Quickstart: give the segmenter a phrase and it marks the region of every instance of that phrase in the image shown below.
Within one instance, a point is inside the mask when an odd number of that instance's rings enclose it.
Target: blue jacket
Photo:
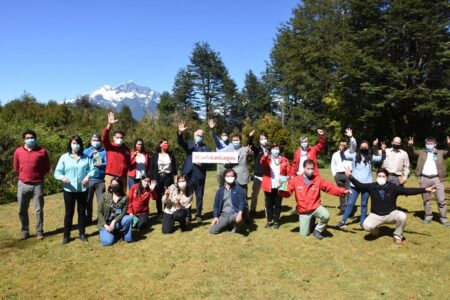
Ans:
[[[178,144],[185,150],[186,154],[186,158],[183,165],[181,172],[181,175],[186,175],[190,173],[193,169],[194,165],[192,161],[192,152],[210,152],[210,148],[204,144],[203,143],[197,144],[192,141],[184,141],[183,136],[184,135],[177,133],[178,140]],[[196,166],[202,173],[206,174],[206,165],[203,164],[202,166]]]
[[[54,174],[54,178],[58,180],[63,180],[66,176],[71,182],[63,184],[63,189],[68,192],[83,192],[86,190],[86,186],[82,184],[82,181],[87,175],[90,179],[94,174],[94,170],[92,160],[84,154],[76,161],[70,153],[64,153],[60,158],[55,169]]]
[[[102,146],[99,150],[98,149],[96,154],[94,154],[94,147],[90,147],[84,150],[84,154],[86,155],[93,160],[94,168],[94,176],[89,179],[98,180],[103,180],[105,176],[106,158],[106,152],[104,148]],[[101,166],[96,166],[97,157],[98,155],[101,159],[101,163],[102,162]]]
[[[229,141],[225,142],[223,140],[219,139],[214,130],[213,132],[212,130],[211,135],[215,143],[216,147],[216,152],[219,152],[229,145]]]
[[[231,188],[231,198],[233,209],[235,213],[243,212],[245,206],[246,198],[246,193],[244,189],[237,184],[234,184]],[[213,211],[214,217],[219,217],[222,211],[223,207],[224,197],[224,193],[225,187],[221,186],[216,193],[214,203]]]

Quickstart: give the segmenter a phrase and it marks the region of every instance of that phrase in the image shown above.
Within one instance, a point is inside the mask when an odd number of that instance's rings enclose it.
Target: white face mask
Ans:
[[[142,186],[143,188],[147,188],[149,185],[150,184],[146,181],[142,181]]]
[[[268,139],[262,139],[261,138],[260,143],[262,146],[266,146],[268,141],[266,140]]]
[[[304,172],[307,177],[311,177],[313,175],[314,171],[315,170],[311,170],[305,169]]]
[[[377,183],[381,186],[384,186],[386,184],[386,180],[385,178],[381,178],[377,177],[377,181],[376,179]]]
[[[178,187],[182,190],[184,190],[186,188],[187,184],[186,182],[178,182]]]
[[[124,144],[123,143],[123,139],[122,138],[119,138],[115,139],[115,144],[120,145]]]
[[[228,136],[222,136],[222,141],[227,142],[228,140]]]
[[[225,181],[229,184],[233,184],[235,180],[235,177],[225,177]]]

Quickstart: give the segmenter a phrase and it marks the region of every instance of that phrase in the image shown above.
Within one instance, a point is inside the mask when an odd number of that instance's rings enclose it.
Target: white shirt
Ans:
[[[333,154],[331,162],[331,171],[333,176],[334,176],[339,172],[345,172],[345,168],[347,168],[351,170],[352,164],[353,163],[349,160],[342,160],[340,153],[340,151],[338,151]]]
[[[307,151],[303,150],[301,150],[300,155],[300,159],[299,168],[297,172],[297,175],[301,175],[303,173],[304,169],[303,165],[305,160],[307,159]]]
[[[434,153],[432,152],[428,152],[427,154],[427,158],[423,167],[422,174],[422,175],[429,176],[437,176],[438,174],[438,172],[435,160],[434,159]]]
[[[138,179],[142,178],[142,175],[145,175],[145,164],[146,162],[145,155],[140,153],[136,155],[136,177],[134,177]]]
[[[170,158],[168,154],[164,154],[160,153],[158,157],[158,173],[161,173],[170,174],[171,170],[171,162]]]
[[[272,188],[274,189],[279,188],[281,184],[280,171],[280,165],[281,159],[278,159],[278,163],[275,162],[275,158],[274,160],[272,157],[270,166],[271,174],[271,180]]]

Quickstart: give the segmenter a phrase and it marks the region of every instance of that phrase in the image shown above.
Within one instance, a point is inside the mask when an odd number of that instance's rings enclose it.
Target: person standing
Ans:
[[[397,197],[400,195],[413,195],[435,191],[435,186],[424,188],[405,188],[402,186],[387,181],[389,174],[387,170],[383,169],[378,169],[376,182],[366,183],[362,183],[353,177],[350,170],[346,168],[346,176],[348,176],[353,185],[359,189],[369,193],[371,198],[371,212],[365,220],[362,226],[364,230],[369,232],[374,236],[378,236],[379,232],[379,225],[395,223],[396,227],[393,235],[395,244],[400,245],[403,243],[403,234],[406,223],[406,214],[402,211],[398,210],[396,204]]]
[[[268,135],[263,131],[259,136],[259,146],[256,146],[253,142],[254,135],[254,131],[251,131],[248,140],[249,146],[253,154],[254,158],[254,174],[253,179],[251,199],[250,208],[250,217],[256,217],[256,210],[259,193],[261,189],[262,181],[264,173],[264,168],[260,162],[261,158],[265,153],[269,151],[268,142]]]
[[[113,112],[109,112],[108,117],[108,122],[107,127],[103,131],[102,142],[106,151],[107,160],[106,164],[105,175],[105,187],[107,191],[110,184],[112,177],[118,177],[122,182],[124,188],[126,191],[127,183],[127,175],[128,169],[130,165],[130,151],[128,147],[124,144],[125,133],[120,130],[116,130],[113,134],[114,138],[114,142],[112,144],[109,137],[110,131],[113,127],[113,124],[119,122],[115,117]]]
[[[394,137],[391,143],[391,148],[386,148],[386,157],[383,162],[382,168],[386,169],[389,173],[388,181],[397,185],[403,185],[407,181],[410,170],[409,169],[410,164],[408,155],[405,151],[401,149],[401,137]],[[376,143],[373,144],[376,146]]]
[[[93,217],[93,199],[95,194],[97,202],[98,202],[105,191],[105,186],[104,179],[105,175],[106,159],[106,151],[102,146],[99,134],[95,133],[91,136],[91,146],[84,150],[84,154],[88,156],[93,162],[94,170],[94,176],[89,179],[88,192],[86,207],[86,224],[91,224]]]
[[[170,187],[174,182],[174,178],[177,174],[177,169],[176,160],[174,155],[172,151],[170,151],[170,147],[167,139],[163,138],[157,143],[156,150],[151,160],[150,167],[150,177],[152,180],[156,180],[157,184],[156,189],[157,194],[156,203],[157,211],[159,219],[162,219],[163,213],[162,197],[166,188]]]
[[[291,170],[289,175],[292,177],[298,175],[303,174],[303,164],[306,159],[313,160],[315,164],[315,168],[314,173],[315,175],[319,175],[319,173],[317,161],[317,157],[318,153],[323,152],[325,148],[326,140],[324,135],[324,131],[318,128],[317,132],[319,136],[319,142],[314,146],[310,146],[307,137],[305,136],[300,137],[299,141],[301,146],[295,152]]]
[[[150,162],[148,153],[145,150],[144,142],[142,138],[137,138],[134,142],[134,150],[130,154],[130,163],[127,174],[128,180],[128,189],[130,189],[133,184],[140,182],[141,178],[147,176],[149,168]]]
[[[224,171],[224,179],[225,181],[224,186],[220,187],[215,196],[213,213],[214,217],[209,232],[212,234],[217,234],[228,228],[232,228],[231,232],[236,234],[243,220],[243,211],[245,206],[246,198],[245,190],[239,185],[235,183],[237,176],[236,172],[232,169],[228,169]]]
[[[60,157],[54,172],[54,178],[63,182],[63,195],[65,207],[64,229],[63,245],[69,243],[70,239],[70,234],[72,227],[73,217],[75,209],[77,205],[79,238],[82,242],[88,240],[85,234],[87,187],[89,182],[89,178],[94,175],[94,169],[92,161],[88,156],[83,153],[84,148],[81,137],[75,135],[70,138],[68,146],[67,152]]]
[[[41,241],[44,237],[44,231],[43,227],[44,223],[44,177],[50,170],[50,160],[47,150],[37,145],[37,134],[32,130],[28,129],[23,132],[22,136],[24,141],[24,145],[16,149],[14,153],[13,160],[14,171],[18,177],[18,186],[17,195],[19,210],[19,217],[21,224],[21,232],[18,240],[26,239],[30,236],[28,210],[30,201],[33,200],[36,218],[36,237]]]
[[[224,130],[221,134],[220,140],[217,136],[216,132],[213,130],[211,130],[211,136],[213,139],[216,145],[216,152],[220,152],[220,150],[226,148],[229,144],[229,139],[228,135]],[[224,183],[223,173],[225,169],[225,168],[224,164],[217,163],[217,182],[219,187],[223,185]],[[209,122],[211,128],[211,119]]]
[[[196,130],[194,133],[194,141],[184,141],[183,135],[187,128],[184,122],[181,122],[178,127],[177,137],[178,143],[186,152],[186,157],[181,171],[181,175],[186,175],[191,184],[196,196],[196,222],[202,222],[202,217],[203,199],[206,176],[206,165],[199,163],[193,163],[192,158],[192,152],[210,152],[210,148],[203,143],[205,132],[201,129]],[[187,220],[191,221],[191,208],[189,208]]]
[[[440,150],[436,149],[436,139],[432,137],[425,138],[425,149],[423,150],[417,151],[413,149],[414,141],[413,137],[409,138],[407,151],[409,155],[417,160],[417,165],[415,171],[416,176],[419,178],[420,185],[423,189],[435,185],[435,195],[437,200],[441,223],[446,227],[450,227],[447,216],[447,210],[446,206],[444,182],[446,178],[446,170],[445,159],[450,155],[450,137],[447,135],[447,150]],[[424,206],[424,218],[422,222],[425,224],[431,223],[433,217],[431,199],[432,194],[428,192],[422,194]]]
[[[316,239],[320,240],[324,238],[322,234],[326,228],[330,215],[327,209],[321,205],[320,191],[323,191],[331,195],[342,197],[344,194],[351,193],[350,190],[337,186],[323,179],[319,176],[314,174],[315,170],[315,161],[308,159],[305,160],[303,165],[304,173],[291,178],[289,181],[287,192],[291,194],[294,193],[297,205],[297,211],[299,215],[300,235],[307,236],[310,234],[310,229],[311,219],[318,217],[319,221],[312,234]]]
[[[345,172],[344,168],[351,166],[351,161],[345,157],[345,152],[347,149],[348,143],[347,145],[347,140],[343,139],[339,140],[338,150],[332,155],[331,164],[331,172],[334,178],[337,185],[344,188],[349,189],[350,187],[350,183],[349,179],[345,176]],[[340,197],[340,203],[339,207],[340,211],[339,211],[338,215],[343,215],[347,206],[348,199],[346,194],[344,197]],[[350,139],[352,136],[352,129],[346,129],[346,134]]]

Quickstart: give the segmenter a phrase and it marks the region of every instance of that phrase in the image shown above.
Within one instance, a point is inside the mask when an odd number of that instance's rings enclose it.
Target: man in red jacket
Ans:
[[[316,166],[314,170],[314,175],[319,175],[319,171],[317,165],[317,157],[318,153],[323,151],[325,149],[326,139],[325,141],[324,131],[318,128],[317,132],[319,136],[319,142],[314,146],[310,146],[308,142],[308,138],[304,136],[300,137],[299,142],[300,140],[300,146],[295,152],[291,170],[290,172],[290,176],[294,176],[299,175],[303,173],[303,167],[304,161],[308,159],[313,160]]]
[[[323,239],[322,233],[325,229],[330,217],[330,215],[327,209],[321,205],[320,192],[321,190],[329,194],[336,196],[341,197],[350,192],[350,191],[326,181],[317,175],[314,175],[314,171],[316,166],[315,161],[308,159],[303,163],[304,173],[290,179],[288,186],[288,191],[291,195],[294,191],[297,205],[297,211],[299,215],[300,230],[300,234],[304,236],[308,236],[310,232],[310,222],[312,218],[318,217],[320,220],[318,224],[313,231],[313,235],[319,240]]]
[[[124,143],[125,132],[117,130],[113,133],[114,143],[111,143],[109,136],[110,131],[112,128],[114,123],[118,121],[115,117],[113,112],[108,113],[108,126],[104,129],[102,137],[102,142],[106,151],[107,160],[106,164],[105,173],[105,187],[108,192],[110,184],[112,177],[119,177],[122,183],[125,190],[127,189],[127,174],[130,163],[130,150]]]
[[[41,240],[44,238],[43,224],[44,190],[44,176],[50,171],[50,162],[47,150],[38,146],[36,142],[36,133],[28,128],[23,134],[24,145],[16,149],[14,154],[13,163],[15,172],[18,176],[18,188],[17,195],[19,207],[19,215],[21,223],[21,234],[18,240],[23,240],[29,237],[29,225],[28,208],[31,199],[33,200],[36,214],[36,226],[37,238]]]

